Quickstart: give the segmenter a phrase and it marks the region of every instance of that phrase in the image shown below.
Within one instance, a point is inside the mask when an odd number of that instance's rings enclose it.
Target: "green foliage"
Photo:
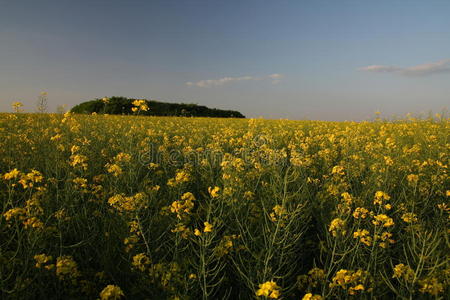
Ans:
[[[244,118],[246,117],[239,112],[230,110],[222,110],[194,104],[186,104],[170,103],[151,100],[146,100],[149,110],[140,112],[139,115],[160,116],[174,116],[197,117],[208,117],[231,118]],[[71,112],[76,113],[90,114],[94,112],[98,114],[120,114],[124,115],[135,114],[131,111],[133,107],[132,102],[137,99],[132,99],[124,97],[110,97],[107,102],[102,101],[102,99],[97,99],[81,103],[72,108]]]

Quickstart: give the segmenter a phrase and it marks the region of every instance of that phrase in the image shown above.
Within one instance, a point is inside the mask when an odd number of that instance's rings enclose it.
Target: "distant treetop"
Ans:
[[[109,98],[100,98],[93,100],[84,102],[77,105],[70,110],[74,113],[91,114],[91,113],[104,114],[142,115],[153,116],[182,116],[205,117],[236,118],[246,118],[240,112],[231,110],[224,110],[212,108],[195,104],[173,103],[162,102],[153,100],[138,99],[134,99],[123,97],[113,97]]]

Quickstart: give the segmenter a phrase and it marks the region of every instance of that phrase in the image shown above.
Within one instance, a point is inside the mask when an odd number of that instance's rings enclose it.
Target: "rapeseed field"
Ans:
[[[450,197],[449,170],[449,119],[440,117],[423,120],[408,118],[400,121],[336,122],[250,119],[228,119],[20,113],[21,105],[15,104],[16,113],[0,114],[0,288],[2,299],[360,299],[448,299],[450,279],[449,246]]]

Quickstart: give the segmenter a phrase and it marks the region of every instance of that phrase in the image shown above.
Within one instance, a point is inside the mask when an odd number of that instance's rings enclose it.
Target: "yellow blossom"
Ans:
[[[407,282],[411,282],[414,280],[415,276],[414,270],[413,270],[408,266],[401,263],[402,264],[398,264],[393,268],[394,273],[392,277],[393,278],[403,279],[407,281]]]
[[[24,105],[20,102],[13,102],[11,105],[14,111],[14,112],[18,113],[22,111],[22,109],[21,109]]]
[[[426,278],[422,280],[419,280],[419,284],[420,286],[419,291],[422,293],[427,293],[433,296],[437,297],[440,293],[444,292],[444,284],[440,282],[437,278],[433,277],[431,278]]]
[[[217,187],[211,188],[213,187],[208,187],[208,191],[209,193],[212,198],[215,198],[219,196],[219,192],[220,188],[216,186]]]
[[[369,213],[369,212],[366,208],[362,207],[357,207],[359,208],[356,208],[353,214],[353,217],[357,219],[360,218],[365,219]]]
[[[418,221],[416,214],[415,214],[411,212],[406,212],[408,213],[404,213],[401,217],[402,220],[407,223],[414,223]]]
[[[381,226],[385,227],[390,227],[394,225],[393,219],[384,214],[382,214],[374,216],[374,220],[372,220],[372,223],[377,226],[383,225]]]
[[[213,226],[213,225],[208,222],[204,222],[204,227],[205,225],[204,230],[205,234],[207,232],[212,232]]]
[[[331,173],[335,175],[345,175],[344,168],[344,167],[337,165],[338,166],[334,166],[332,169],[332,172]]]
[[[5,212],[3,215],[7,221],[11,220],[13,218],[18,217],[20,220],[23,219],[26,214],[27,213],[25,209],[20,207],[15,207],[17,208],[13,208]]]
[[[318,295],[313,295],[312,293],[308,293],[303,296],[302,300],[322,300],[323,298],[322,296]]]
[[[171,203],[170,209],[172,213],[176,213],[178,218],[181,219],[183,215],[184,214],[188,214],[194,207],[194,202],[195,198],[193,194],[189,192],[185,192],[181,197],[181,200],[178,200]]]
[[[328,231],[331,232],[334,237],[335,237],[340,233],[341,235],[345,235],[346,232],[345,227],[345,221],[339,218],[336,218],[332,220],[329,226],[329,227]]]
[[[413,185],[417,184],[418,180],[419,180],[419,176],[415,174],[409,174],[407,177],[407,179],[408,183]]]
[[[348,192],[345,192],[341,194],[342,198],[344,203],[348,205],[351,205],[352,203],[353,198],[352,197]]]
[[[14,169],[8,173],[4,174],[3,177],[6,180],[17,179],[21,173],[20,172],[20,171],[15,168],[16,169]]]
[[[109,163],[106,165],[108,173],[114,174],[112,175],[116,177],[117,177],[123,173],[122,169],[119,165],[115,164],[109,164]]]
[[[67,277],[71,278],[75,278],[79,276],[79,274],[76,262],[73,260],[72,256],[61,256],[57,258],[56,269],[56,275],[61,279],[63,279]]]
[[[362,229],[359,229],[353,233],[353,238],[360,238],[361,243],[362,243],[368,246],[371,246],[372,241],[372,237],[368,236],[369,235],[369,231],[365,229],[361,230]]]
[[[103,300],[116,300],[121,298],[125,296],[123,292],[119,286],[113,285],[107,285],[100,293],[100,299]]]
[[[39,255],[35,255],[34,258],[36,261],[36,268],[40,268],[44,265],[48,263],[53,259],[52,256],[48,256],[45,254],[37,254]]]
[[[277,299],[280,295],[280,287],[273,281],[268,281],[264,283],[259,285],[259,289],[256,292],[256,296],[262,296],[274,299]]]
[[[136,254],[138,255],[133,256],[132,263],[133,267],[143,272],[145,271],[146,266],[150,264],[151,263],[150,259],[147,255],[143,253]]]
[[[382,205],[384,200],[385,201],[390,200],[391,197],[387,194],[381,191],[377,191],[375,194],[374,201],[373,203],[375,204]]]

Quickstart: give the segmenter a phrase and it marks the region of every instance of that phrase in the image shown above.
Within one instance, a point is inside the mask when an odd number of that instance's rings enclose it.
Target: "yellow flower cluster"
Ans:
[[[31,199],[27,200],[24,207],[15,207],[10,209],[3,214],[7,222],[11,222],[14,219],[20,220],[26,229],[36,229],[41,230],[44,228],[44,224],[39,218],[43,213],[43,209],[38,198],[39,194],[34,194]]]
[[[84,155],[78,154],[74,154],[70,156],[70,160],[69,164],[73,167],[75,168],[79,167],[86,171],[88,167],[88,158]]]
[[[412,282],[413,281],[415,277],[415,273],[414,272],[408,265],[404,265],[402,262],[401,264],[397,264],[393,269],[394,273],[392,277],[393,278],[403,279],[408,282]]]
[[[360,270],[354,271],[350,270],[340,269],[335,275],[332,279],[332,283],[329,284],[331,288],[338,286],[347,291],[351,295],[355,295],[359,292],[363,292],[365,289],[363,282],[367,276],[367,272]]]
[[[186,239],[187,239],[192,232],[191,231],[186,225],[182,223],[178,223],[175,227],[175,228],[171,230],[171,232],[180,234],[181,238]],[[194,234],[198,236],[202,233],[197,229],[196,228]]]
[[[25,217],[26,213],[27,213],[25,209],[20,207],[17,207],[10,209],[3,214],[4,218],[5,216],[6,221],[9,221],[14,218],[18,218],[19,220],[23,220]]]
[[[367,246],[371,246],[372,244],[372,238],[373,237],[369,236],[369,231],[365,229],[361,230],[362,229],[359,229],[353,233],[353,238],[359,238],[361,243],[365,244]]]
[[[308,293],[303,296],[302,300],[322,300],[323,298],[322,296],[318,295],[313,295],[312,293]]]
[[[259,289],[256,292],[256,296],[262,296],[274,299],[277,299],[280,295],[280,287],[273,281],[268,281],[259,285]]]
[[[177,200],[172,203],[170,207],[170,211],[173,213],[176,213],[178,218],[181,219],[185,214],[189,214],[190,212],[194,207],[195,196],[190,192],[186,192],[181,196],[181,200]]]
[[[334,237],[337,237],[340,233],[340,235],[344,235],[346,234],[345,225],[346,225],[345,221],[340,218],[336,218],[332,220],[329,226],[329,227],[328,231],[331,232]]]
[[[57,275],[59,279],[63,280],[64,279],[74,279],[80,276],[77,265],[72,256],[62,256],[57,258],[56,267],[56,275]]]
[[[208,191],[211,197],[213,198],[217,198],[219,195],[220,188],[216,186],[217,187],[211,188],[213,187],[208,187]]]
[[[222,257],[230,253],[233,249],[234,244],[233,241],[239,238],[239,235],[225,235],[222,239],[219,244],[214,250],[215,254],[220,257]]]
[[[37,254],[39,255],[35,255],[34,258],[36,261],[36,268],[41,268],[43,267],[48,270],[54,268],[54,264],[48,264],[53,260],[52,256],[48,256],[45,254]]]
[[[39,171],[35,170],[31,170],[31,172],[27,173],[26,174],[21,172],[17,169],[16,168],[5,174],[3,176],[3,180],[10,181],[15,179],[19,179],[18,183],[20,183],[24,189],[31,188],[33,187],[35,183],[39,183],[43,181],[43,177],[41,173]],[[12,185],[15,186],[15,184]]]
[[[381,205],[386,201],[390,200],[391,198],[390,196],[382,191],[377,191],[375,194],[374,200],[373,203],[377,205]]]
[[[140,253],[132,257],[132,266],[142,272],[144,272],[147,267],[151,262],[150,258],[144,253]]]
[[[149,109],[148,105],[146,100],[138,100],[140,99],[132,101],[132,105],[135,107],[132,107],[132,111],[134,112],[143,111],[148,111]]]
[[[18,113],[22,111],[22,109],[21,109],[24,105],[20,102],[13,102],[11,105],[15,113]]]
[[[402,220],[407,223],[416,223],[418,220],[417,215],[411,212],[406,212],[408,213],[404,213],[401,217]]]
[[[168,179],[167,185],[174,187],[180,184],[185,183],[190,181],[190,174],[185,170],[180,170],[176,173],[175,178]]]
[[[419,281],[420,289],[418,290],[422,293],[427,293],[433,296],[437,297],[440,293],[444,292],[444,284],[440,282],[439,281],[436,277],[430,277],[432,278],[427,278],[420,280]]]
[[[100,296],[99,294],[101,300],[117,300],[125,296],[125,295],[119,286],[113,285],[108,285],[100,292]]]
[[[146,200],[147,198],[145,194],[141,192],[136,194],[132,196],[127,197],[121,194],[118,194],[109,198],[108,203],[110,205],[116,209],[120,212],[131,212],[136,210],[147,205],[147,201]]]
[[[409,174],[407,177],[407,179],[408,183],[412,185],[416,185],[419,179],[419,176],[415,174]]]
[[[287,211],[283,206],[279,205],[275,205],[273,208],[273,210],[270,214],[269,216],[272,222],[276,222],[282,219],[287,213]]]
[[[360,219],[358,218],[364,219],[369,215],[369,211],[366,208],[362,207],[357,207],[353,213],[353,217],[356,219]]]
[[[394,222],[393,219],[384,214],[374,215],[372,222],[375,226],[379,226],[388,227],[394,226]]]
[[[21,172],[15,168],[11,171],[3,175],[3,177],[5,180],[9,180],[16,179],[20,176]]]

